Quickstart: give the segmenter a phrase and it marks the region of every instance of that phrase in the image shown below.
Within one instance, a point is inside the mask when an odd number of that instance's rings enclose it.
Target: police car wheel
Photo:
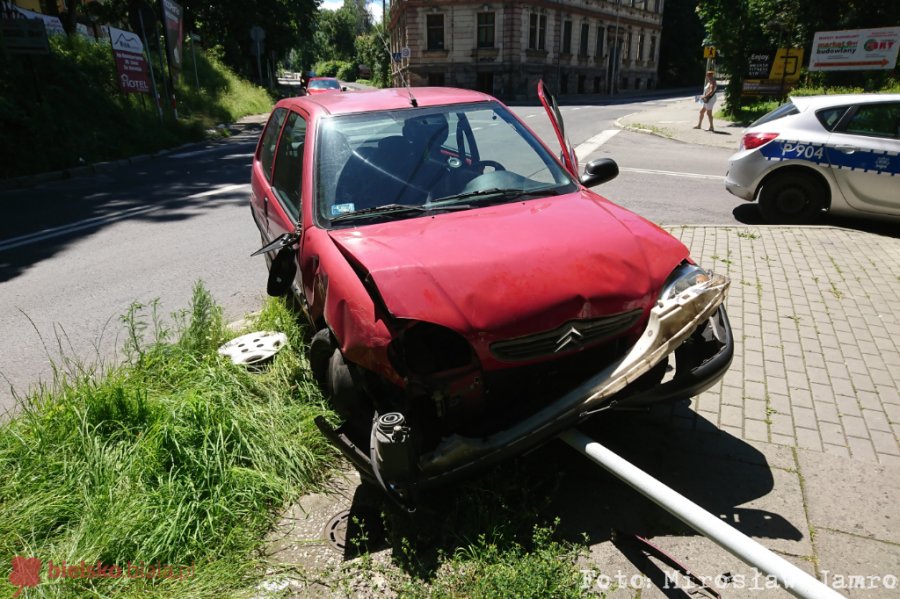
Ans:
[[[808,175],[796,173],[776,175],[765,182],[760,192],[759,201],[760,210],[764,219],[772,223],[790,224],[809,223],[814,221],[821,216],[824,203],[825,192],[817,181]]]

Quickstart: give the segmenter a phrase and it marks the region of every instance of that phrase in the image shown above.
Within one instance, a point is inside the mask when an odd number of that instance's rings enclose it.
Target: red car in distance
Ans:
[[[344,423],[336,430],[320,418],[318,427],[369,480],[402,504],[414,503],[417,490],[446,483],[523,452],[602,411],[690,397],[717,383],[730,365],[735,344],[723,305],[729,280],[692,263],[685,245],[657,226],[589,189],[618,175],[612,159],[592,160],[581,174],[555,101],[541,82],[538,92],[561,145],[553,151],[501,102],[480,92],[448,88],[393,89],[289,98],[278,102],[260,139],[252,167],[251,209],[269,266],[268,293],[293,295],[303,308],[311,330],[310,366]]]
[[[311,77],[308,82],[306,90],[308,95],[313,95],[331,93],[346,91],[346,88],[341,87],[339,80],[331,77]]]

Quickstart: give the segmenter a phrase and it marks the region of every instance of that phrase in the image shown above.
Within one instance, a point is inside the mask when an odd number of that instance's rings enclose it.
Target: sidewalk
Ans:
[[[705,115],[701,129],[694,129],[698,122],[700,105],[690,99],[664,101],[663,105],[627,115],[618,119],[616,123],[619,127],[653,134],[692,144],[714,146],[737,151],[744,128],[729,121],[714,118],[715,133],[708,131],[708,121]],[[714,112],[724,104],[724,94],[719,92]]]
[[[900,445],[900,313],[900,239],[829,227],[685,226],[667,227],[688,246],[697,262],[730,275],[732,283],[727,303],[736,343],[734,362],[722,382],[688,403],[656,406],[650,414],[604,413],[586,425],[585,432],[750,536],[850,598],[900,597]],[[705,538],[692,532],[631,489],[561,444],[549,444],[534,454],[536,460],[559,465],[564,472],[551,509],[561,518],[560,534],[581,543],[586,532],[590,554],[579,566],[591,579],[591,591],[613,598],[648,599],[682,595],[661,591],[672,568],[636,554],[609,534],[613,529],[642,535],[680,561],[729,599],[791,596],[758,573]],[[304,497],[285,514],[272,547],[272,559],[317,575],[291,582],[291,596],[317,596],[325,590],[317,584],[341,571],[341,557],[325,540],[322,532],[332,515],[349,508],[356,480],[341,484],[337,493]],[[393,596],[386,582],[361,576],[354,591],[361,596]],[[383,549],[374,559],[388,565],[391,551]],[[673,582],[687,593],[692,583],[680,577]]]

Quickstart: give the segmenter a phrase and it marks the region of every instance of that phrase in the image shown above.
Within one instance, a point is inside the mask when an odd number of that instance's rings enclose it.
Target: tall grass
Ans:
[[[247,587],[258,574],[253,556],[276,513],[290,497],[320,486],[338,460],[312,422],[315,415],[330,414],[309,374],[303,352],[302,331],[285,304],[271,299],[253,324],[254,329],[283,330],[290,340],[267,370],[253,373],[217,355],[216,348],[230,336],[223,324],[221,312],[202,285],[197,284],[190,309],[180,315],[174,328],[161,326],[155,306],[133,305],[123,319],[126,329],[126,362],[98,374],[80,368],[74,377],[60,374],[52,384],[27,397],[16,417],[0,429],[0,556],[26,556],[54,562],[119,564],[138,563],[194,567],[194,576],[184,580],[47,580],[46,568],[37,591],[46,596],[211,596]]]

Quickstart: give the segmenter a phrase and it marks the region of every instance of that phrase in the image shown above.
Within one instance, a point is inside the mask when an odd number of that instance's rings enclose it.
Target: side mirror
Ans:
[[[342,86],[341,89],[342,92],[344,92],[348,91],[348,87],[346,86]]]
[[[581,176],[580,181],[583,186],[590,188],[612,180],[619,174],[619,169],[616,162],[612,159],[608,158],[600,158],[592,161],[587,164],[585,168],[585,174]]]

